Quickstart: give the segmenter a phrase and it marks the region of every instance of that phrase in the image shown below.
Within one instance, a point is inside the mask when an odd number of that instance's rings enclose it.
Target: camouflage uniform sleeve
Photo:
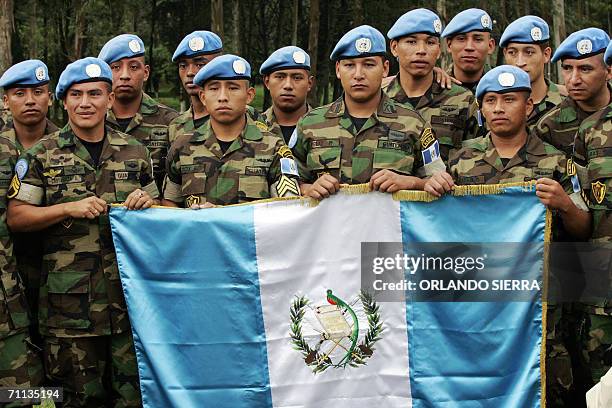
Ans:
[[[480,128],[478,120],[478,105],[474,97],[470,96],[468,111],[468,116],[466,124],[466,128],[464,134],[464,140],[472,139],[478,137],[480,133]]]
[[[296,128],[297,140],[295,145],[293,148],[293,153],[297,163],[300,179],[302,182],[309,183],[313,183],[315,180],[315,178],[312,171],[308,169],[307,164],[307,157],[309,149],[309,143],[304,132],[303,125],[303,119],[300,119],[297,124]]]
[[[153,168],[151,156],[147,148],[143,147],[143,154],[145,157],[144,163],[141,170],[140,177],[140,184],[143,190],[149,194],[154,200],[160,197],[159,191],[153,175]]]
[[[430,124],[426,122],[423,127],[419,138],[414,145],[414,173],[420,177],[428,177],[440,171],[444,171],[446,167],[440,155],[440,149],[439,142],[436,137]]]
[[[291,150],[285,144],[283,139],[279,138],[276,144],[275,150],[275,154],[268,173],[268,181],[270,188],[270,193],[271,197],[281,197],[300,196],[300,191],[298,183],[299,177],[298,168]]]
[[[173,143],[168,153],[166,164],[166,174],[163,186],[163,198],[179,204],[183,203],[182,188],[182,180],[180,171],[179,154],[179,150],[177,147],[177,143]]]
[[[39,159],[36,149],[41,144],[37,144],[32,148],[22,153],[15,165],[15,173],[10,184],[7,198],[12,199],[16,199],[37,206],[44,204],[44,182],[45,176],[43,173],[43,166]]]
[[[458,177],[457,166],[459,162],[461,153],[461,149],[452,149],[449,153],[448,168],[448,172],[456,183],[457,179],[458,181]]]

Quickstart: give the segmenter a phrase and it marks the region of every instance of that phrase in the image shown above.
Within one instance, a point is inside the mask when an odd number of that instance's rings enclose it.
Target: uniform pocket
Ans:
[[[140,182],[140,172],[132,171],[114,171],[114,182],[115,194],[117,202],[123,202],[127,199],[128,195],[137,189],[141,187]]]
[[[270,197],[268,182],[265,176],[244,175],[240,175],[238,190],[239,199],[249,201],[268,198]]]
[[[18,274],[15,273],[8,277],[3,278],[0,296],[0,327],[0,338],[5,335],[17,329],[28,327],[29,321],[25,294]]]
[[[311,148],[307,156],[307,166],[310,171],[314,172],[317,177],[319,177],[324,173],[328,173],[337,178],[340,176],[341,156],[341,148],[339,147],[331,147]]]
[[[405,151],[388,149],[378,149],[374,151],[373,158],[373,167],[374,171],[384,169],[388,169],[411,176],[414,162],[414,157],[403,152]]]
[[[49,273],[46,286],[48,297],[48,311],[47,326],[55,328],[67,328],[84,329],[90,327],[89,310],[90,272],[67,271]]]

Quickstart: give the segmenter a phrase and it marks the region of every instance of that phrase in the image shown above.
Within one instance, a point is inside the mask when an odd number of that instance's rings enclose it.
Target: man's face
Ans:
[[[421,33],[422,34],[415,34],[391,41],[391,51],[394,56],[398,58],[401,68],[412,76],[419,78],[428,75],[432,72],[441,51],[439,38],[435,36]]]
[[[205,83],[199,95],[202,102],[204,104],[212,119],[223,124],[230,124],[235,122],[245,115],[247,104],[251,103],[255,95],[255,89],[249,86],[248,80],[217,80],[213,79]]]
[[[383,76],[387,76],[389,68],[389,62],[380,56],[373,56],[364,58],[344,59],[336,62],[336,76],[340,80],[346,96],[357,102],[367,102],[379,95]]]
[[[274,106],[284,112],[291,113],[299,109],[305,105],[307,95],[311,88],[313,83],[313,79],[307,70],[301,69],[288,69],[276,71],[264,77],[264,82],[265,86],[270,92]]]
[[[551,53],[551,48],[547,47],[543,50],[538,44],[509,43],[507,47],[503,49],[504,57],[506,64],[517,66],[529,74],[531,83],[533,83],[540,79],[544,74],[544,65],[550,61]]]
[[[110,64],[113,76],[113,91],[118,99],[124,101],[131,101],[141,97],[145,81],[148,80],[150,68],[144,61],[144,57],[125,58]]]
[[[181,58],[178,62],[178,73],[185,90],[189,96],[198,96],[200,88],[193,83],[193,79],[200,69],[217,56],[222,55],[219,53],[214,54],[196,56],[192,58]]]
[[[512,137],[522,131],[526,126],[527,118],[533,108],[533,103],[530,97],[527,97],[526,92],[510,92],[501,94],[499,93],[489,92],[484,95],[481,105],[481,112],[485,118],[487,125],[493,134],[499,137]]]
[[[490,32],[484,32],[474,31],[472,32],[459,34],[447,40],[447,44],[452,56],[453,63],[456,68],[467,73],[476,73],[482,69],[486,61],[487,56],[493,53],[495,46],[495,42],[491,37]]]
[[[78,84],[73,84],[67,92],[64,98],[64,107],[68,114],[70,123],[77,128],[88,129],[94,128],[104,121],[108,109],[110,109],[114,101],[114,94],[109,90],[110,84],[102,80],[97,82],[89,82]]]
[[[7,89],[3,97],[4,108],[10,110],[15,122],[28,126],[36,125],[45,119],[49,107],[51,103],[51,95],[47,84],[36,87],[19,87]]]
[[[611,69],[605,66],[602,54],[598,54],[584,59],[566,59],[562,61],[562,74],[569,96],[576,101],[587,102],[597,97],[600,93],[604,91],[607,85],[607,81],[611,79]]]

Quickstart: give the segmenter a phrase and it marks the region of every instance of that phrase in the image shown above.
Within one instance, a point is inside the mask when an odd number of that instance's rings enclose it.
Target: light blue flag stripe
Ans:
[[[426,407],[540,407],[540,353],[542,329],[541,299],[538,297],[531,302],[479,303],[456,302],[450,303],[407,302],[407,312],[411,389],[415,408]],[[512,187],[503,195],[460,197],[446,197],[433,203],[401,202],[401,211],[403,243],[405,252],[415,242],[533,242],[532,251],[541,264],[535,269],[541,272],[543,261],[545,222],[545,209],[533,192],[525,192],[519,187]]]
[[[178,210],[146,210],[137,217],[123,208],[113,208],[110,214],[116,251],[135,341],[144,407],[272,407],[265,336],[261,305],[253,220],[253,206],[229,208],[200,211]]]

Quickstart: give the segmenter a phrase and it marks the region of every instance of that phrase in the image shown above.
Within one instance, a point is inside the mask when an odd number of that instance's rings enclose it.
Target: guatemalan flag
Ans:
[[[491,189],[473,187],[469,194],[446,196],[438,200],[422,200],[426,193],[402,192],[393,196],[380,193],[355,194],[346,190],[313,206],[309,200],[282,200],[202,210],[155,208],[138,212],[114,206],[110,215],[120,272],[133,330],[144,407],[212,407],[253,408],[278,407],[346,408],[365,407],[540,407],[543,400],[543,303],[539,291],[528,301],[504,302],[414,302],[409,291],[402,291],[400,301],[383,302],[361,290],[362,242],[397,242],[407,250],[417,243],[430,242],[529,243],[537,255],[532,264],[541,279],[548,217],[533,188],[516,186]],[[514,258],[510,259],[505,272],[508,276],[518,273]]]

